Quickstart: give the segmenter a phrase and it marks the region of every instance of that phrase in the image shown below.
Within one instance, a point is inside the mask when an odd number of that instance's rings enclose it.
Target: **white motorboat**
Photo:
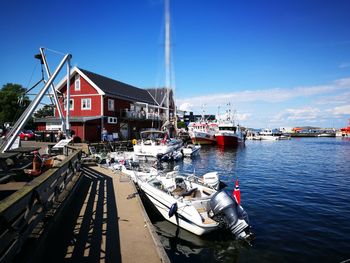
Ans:
[[[175,171],[162,176],[158,175],[145,180],[139,177],[138,181],[139,189],[143,192],[165,219],[182,228],[197,235],[203,235],[216,230],[220,227],[224,225],[234,234],[236,238],[249,239],[251,234],[247,215],[241,206],[229,195],[223,190],[219,191],[208,185],[205,181],[205,175],[202,182],[195,176],[188,177],[180,175]]]
[[[270,129],[265,128],[267,129],[263,129],[259,132],[259,136],[260,140],[289,140],[290,138],[290,136],[286,136],[279,133],[274,132]]]
[[[164,155],[159,155],[160,162],[161,161],[165,162],[174,161],[178,161],[182,160],[184,156],[181,150],[181,149],[179,150],[174,150],[174,151]]]
[[[262,129],[259,133],[260,139],[263,140],[277,140],[280,138],[274,134],[271,129],[269,129],[265,128],[267,129]]]
[[[189,144],[187,145],[182,147],[181,150],[184,156],[184,157],[188,157],[192,158],[199,155],[201,147],[201,145]]]
[[[114,166],[115,170],[118,170],[127,175],[136,183],[139,181],[137,180],[147,180],[147,179],[158,175],[158,170],[152,166],[147,168],[140,168],[139,166],[135,166],[133,167],[130,163],[126,162],[128,163],[124,163]]]
[[[145,131],[141,132],[141,138],[134,147],[134,154],[139,157],[150,157],[157,158],[160,156],[171,153],[178,149],[182,146],[182,141],[177,139],[168,138],[168,136],[166,132],[154,130]]]

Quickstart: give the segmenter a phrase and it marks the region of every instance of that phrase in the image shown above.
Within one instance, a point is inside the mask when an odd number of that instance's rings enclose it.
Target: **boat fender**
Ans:
[[[169,213],[168,214],[170,219],[174,214],[178,213],[177,212],[177,203],[174,203],[170,208]]]

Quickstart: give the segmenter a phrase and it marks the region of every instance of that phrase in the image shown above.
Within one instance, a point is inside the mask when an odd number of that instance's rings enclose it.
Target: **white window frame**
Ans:
[[[70,99],[70,111],[74,110],[74,99]],[[66,101],[64,101],[64,110],[66,110]]]
[[[76,91],[80,91],[81,89],[80,75],[78,74],[75,75],[74,90]]]
[[[118,120],[117,122],[117,117],[108,117],[107,123],[112,124],[117,124]]]
[[[82,99],[81,100],[81,110],[91,110],[91,98],[84,98]],[[85,104],[89,107],[84,107],[84,102],[85,100]]]
[[[110,111],[114,111],[115,106],[114,108],[114,101],[115,103],[114,99],[108,99],[108,110]]]

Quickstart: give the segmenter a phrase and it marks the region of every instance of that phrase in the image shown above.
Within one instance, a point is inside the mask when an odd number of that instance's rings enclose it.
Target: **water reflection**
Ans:
[[[246,253],[251,248],[243,242],[233,240],[233,236],[224,232],[219,232],[205,236],[199,237],[164,220],[160,220],[153,223],[160,238],[161,242],[172,262],[239,262],[238,260],[242,252]]]
[[[222,179],[228,186],[228,191],[232,191],[236,176],[240,181],[240,188],[243,205],[248,213],[256,238],[253,247],[246,247],[233,240],[232,236],[224,232],[217,232],[207,236],[199,237],[180,229],[160,217],[153,221],[172,262],[340,262],[350,257],[349,247],[350,239],[350,187],[350,165],[349,161],[350,151],[349,139],[325,138],[304,138],[270,143],[255,141],[247,141],[247,146],[236,149],[223,149],[215,147],[202,147],[200,156],[192,161],[186,159],[179,163],[181,171],[202,175],[207,172],[217,171]]]

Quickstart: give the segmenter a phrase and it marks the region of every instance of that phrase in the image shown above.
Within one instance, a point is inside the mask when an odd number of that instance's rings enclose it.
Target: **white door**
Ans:
[[[124,139],[128,139],[128,124],[126,123],[120,123],[120,132],[123,138]]]

